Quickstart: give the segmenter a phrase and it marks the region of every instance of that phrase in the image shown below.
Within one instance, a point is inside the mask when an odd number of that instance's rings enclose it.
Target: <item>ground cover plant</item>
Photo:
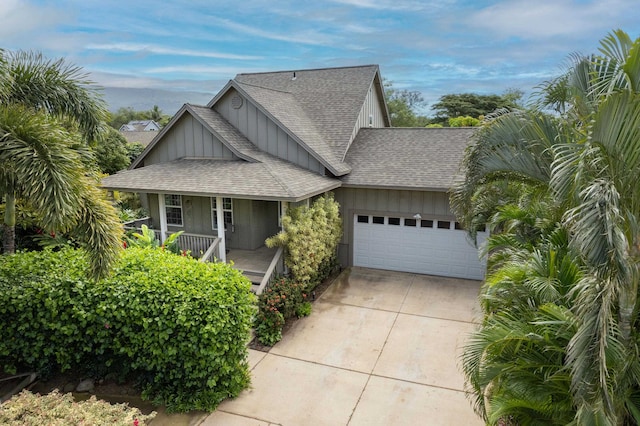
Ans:
[[[70,393],[64,394],[54,391],[49,394],[40,396],[27,391],[23,391],[0,406],[0,424],[7,425],[38,426],[50,426],[85,425],[98,426],[144,426],[155,417],[155,412],[148,415],[142,414],[139,409],[122,404],[110,404],[104,401],[98,400],[92,395],[89,400],[76,402]]]
[[[69,248],[22,253],[0,257],[0,347],[0,363],[6,371],[30,369],[45,375],[72,369],[86,371],[94,377],[112,376],[137,382],[144,398],[166,405],[169,411],[213,410],[222,399],[238,395],[249,383],[247,346],[255,305],[249,282],[240,272],[223,263],[203,263],[189,257],[178,256],[160,249],[134,247],[124,251],[109,277],[96,281],[86,278],[87,256],[83,251]]]

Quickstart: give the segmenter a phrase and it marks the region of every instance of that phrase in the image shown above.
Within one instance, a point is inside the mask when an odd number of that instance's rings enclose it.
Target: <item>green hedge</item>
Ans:
[[[70,249],[55,252],[48,250],[0,257],[0,360],[6,371],[27,368],[43,373],[70,370],[90,370],[99,375],[110,373],[136,380],[141,384],[144,397],[166,405],[169,411],[212,410],[225,398],[237,396],[249,383],[247,347],[255,304],[248,280],[227,264],[207,264],[156,249],[128,248],[110,277],[97,282],[86,279],[87,260],[81,251]]]

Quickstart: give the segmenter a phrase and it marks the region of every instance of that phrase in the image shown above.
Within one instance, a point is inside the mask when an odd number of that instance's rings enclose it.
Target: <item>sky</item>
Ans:
[[[501,94],[510,89],[520,89],[529,95],[538,84],[560,74],[570,55],[595,53],[602,38],[615,29],[623,29],[634,39],[640,36],[640,9],[638,0],[330,0],[299,1],[277,0],[0,0],[0,48],[38,51],[50,58],[62,57],[84,69],[97,84],[106,88],[174,90],[176,99],[184,92],[202,92],[213,95],[238,73],[379,64],[383,78],[392,83],[394,88],[420,92],[425,101],[422,113],[430,115],[429,106],[445,94],[458,93]]]

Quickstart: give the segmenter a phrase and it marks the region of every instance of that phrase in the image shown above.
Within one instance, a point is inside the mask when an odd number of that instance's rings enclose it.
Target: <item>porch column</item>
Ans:
[[[219,245],[219,252],[220,260],[226,263],[226,254],[225,233],[225,229],[223,209],[223,197],[216,197],[216,221],[218,233],[218,237],[221,239]]]
[[[167,226],[166,211],[165,198],[164,194],[158,194],[159,215],[160,221],[160,230],[161,244],[166,240],[167,232]]]
[[[281,229],[282,227],[282,218],[287,214],[289,203],[286,201],[281,201],[281,207],[279,213],[279,225]]]

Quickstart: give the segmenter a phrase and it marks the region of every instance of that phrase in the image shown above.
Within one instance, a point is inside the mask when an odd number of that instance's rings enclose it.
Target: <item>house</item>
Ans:
[[[133,120],[128,123],[121,126],[119,130],[121,132],[148,132],[159,131],[161,127],[156,121],[152,120]]]
[[[130,130],[124,131],[120,130],[120,134],[130,143],[139,143],[144,147],[148,146],[155,137],[157,133],[153,131],[128,131]]]
[[[391,128],[378,65],[245,74],[238,74],[206,106],[184,105],[127,170],[105,178],[104,188],[146,194],[152,224],[163,235],[181,230],[188,234],[219,238],[218,258],[225,259],[227,250],[258,251],[266,238],[278,232],[280,218],[288,208],[307,203],[315,197],[331,191],[341,206],[344,234],[339,247],[339,260],[343,266],[358,266],[475,279],[483,278],[486,266],[449,209],[448,191],[456,178],[461,158],[473,132],[471,128]],[[480,232],[480,242],[487,236]]]

